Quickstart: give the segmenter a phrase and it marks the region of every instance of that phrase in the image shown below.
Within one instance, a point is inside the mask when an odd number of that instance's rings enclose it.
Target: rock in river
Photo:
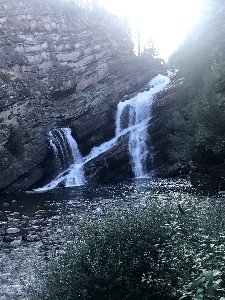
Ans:
[[[20,229],[16,228],[8,228],[7,230],[6,228],[6,233],[9,234],[15,234],[20,233]]]

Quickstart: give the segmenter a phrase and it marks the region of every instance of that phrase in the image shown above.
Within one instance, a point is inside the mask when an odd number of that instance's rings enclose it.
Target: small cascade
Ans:
[[[142,92],[138,94],[134,97],[128,100],[119,103],[117,107],[116,126],[116,135],[118,135],[126,129],[129,129],[130,133],[129,140],[129,150],[132,161],[132,168],[136,179],[137,178],[143,178],[148,176],[147,164],[147,160],[152,160],[152,154],[147,144],[148,136],[148,125],[151,118],[151,108],[155,95],[171,82],[168,76],[158,75],[153,79],[149,82],[150,90]]]
[[[69,128],[60,128],[49,132],[48,137],[49,143],[52,148],[54,153],[56,166],[58,171],[63,171],[68,168],[71,164],[78,160],[81,156],[79,152],[77,143],[76,142],[71,135],[71,129]]]
[[[73,138],[71,134],[71,128],[60,128],[49,132],[48,137],[49,143],[53,150],[55,158],[57,169],[60,174],[53,180],[48,184],[41,188],[35,189],[35,191],[46,191],[52,189],[62,182],[66,186],[77,186],[85,184],[85,178],[83,170],[82,160],[83,160],[82,156],[79,151],[78,146],[76,142]],[[68,167],[70,170],[72,165],[73,172],[68,172]]]
[[[149,82],[149,89],[146,91],[138,93],[136,96],[128,100],[120,102],[117,107],[116,120],[116,128],[115,137],[97,147],[93,147],[89,155],[82,157],[80,153],[76,142],[71,135],[71,129],[67,128],[63,128],[55,130],[49,133],[49,141],[54,153],[61,172],[57,177],[44,187],[34,190],[37,191],[44,191],[52,189],[61,183],[67,187],[83,185],[85,182],[83,167],[86,163],[112,148],[117,142],[120,137],[128,133],[129,135],[129,151],[131,158],[133,171],[136,178],[148,177],[147,164],[147,160],[152,158],[151,152],[147,144],[148,136],[148,125],[151,118],[151,108],[155,95],[166,87],[170,82],[170,77],[159,75]],[[65,171],[64,167],[66,163],[70,164]]]

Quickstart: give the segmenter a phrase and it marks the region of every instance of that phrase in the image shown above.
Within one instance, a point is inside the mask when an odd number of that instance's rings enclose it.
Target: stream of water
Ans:
[[[135,97],[118,103],[115,121],[115,137],[97,147],[93,147],[91,151],[86,157],[82,157],[79,151],[78,145],[71,135],[71,130],[68,128],[57,129],[49,133],[49,141],[55,156],[56,164],[59,166],[58,171],[59,175],[49,183],[41,188],[35,189],[36,192],[43,192],[54,188],[62,182],[65,187],[80,186],[85,184],[84,166],[87,162],[112,148],[116,144],[120,137],[128,133],[129,135],[129,150],[133,172],[135,178],[147,178],[149,175],[147,167],[147,159],[152,157],[151,150],[147,145],[148,135],[147,127],[151,118],[151,108],[155,95],[164,89],[170,82],[170,79],[168,76],[158,75],[150,81],[148,85],[148,90],[138,93]]]
[[[189,181],[180,179],[174,180],[151,179],[147,178],[107,184],[89,184],[67,188],[55,187],[57,188],[41,193],[28,193],[24,192],[0,195],[0,299],[17,300],[29,300],[24,295],[24,287],[29,284],[34,275],[34,271],[38,265],[43,264],[50,258],[54,249],[59,249],[61,244],[65,243],[66,237],[67,219],[77,222],[84,212],[90,210],[97,214],[101,214],[106,205],[128,202],[134,205],[144,205],[150,195],[154,193],[155,197],[160,201],[180,200],[181,194],[195,193]],[[209,197],[203,197],[203,201],[208,201]]]

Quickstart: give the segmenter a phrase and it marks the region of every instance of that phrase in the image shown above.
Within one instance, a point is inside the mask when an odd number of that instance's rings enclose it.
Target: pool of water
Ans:
[[[108,203],[127,202],[133,202],[138,201],[152,193],[158,194],[158,199],[166,199],[168,196],[177,197],[181,194],[196,194],[196,190],[194,190],[189,181],[180,179],[174,180],[159,180],[142,179],[106,184],[94,184],[70,188],[57,188],[43,193],[25,192],[6,194],[0,194],[0,299],[26,299],[23,293],[24,288],[30,281],[36,264],[42,262],[50,257],[52,251],[64,243],[65,226],[66,220],[71,219],[75,221],[79,219],[84,211],[88,209],[98,212]]]

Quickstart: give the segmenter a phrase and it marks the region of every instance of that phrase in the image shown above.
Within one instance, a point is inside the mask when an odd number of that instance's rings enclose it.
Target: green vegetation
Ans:
[[[203,202],[190,196],[173,195],[164,200],[152,195],[139,203],[110,205],[100,213],[94,212],[87,213],[81,217],[78,223],[71,225],[66,245],[55,253],[54,257],[39,272],[31,292],[31,299],[53,299],[57,300],[94,299],[98,300],[123,299],[149,299],[153,300],[170,299],[204,300],[211,299],[221,299],[225,292],[225,266],[224,262],[225,244],[225,228],[224,221],[225,213],[223,201],[214,199],[212,204]]]
[[[10,152],[13,156],[20,157],[24,152],[24,143],[25,133],[23,129],[19,126],[11,126],[9,135],[8,140],[6,144],[6,147]]]
[[[194,29],[175,54],[170,59],[171,66],[179,70],[179,76],[185,81],[177,94],[173,98],[170,105],[173,111],[168,117],[165,137],[168,141],[169,147],[168,147],[170,159],[174,161],[193,161],[199,163],[216,164],[220,164],[224,163],[225,157],[225,66],[225,54],[224,47],[225,37],[224,33],[225,21],[225,5],[224,1],[219,0],[215,1],[205,1],[205,8],[199,25]]]

